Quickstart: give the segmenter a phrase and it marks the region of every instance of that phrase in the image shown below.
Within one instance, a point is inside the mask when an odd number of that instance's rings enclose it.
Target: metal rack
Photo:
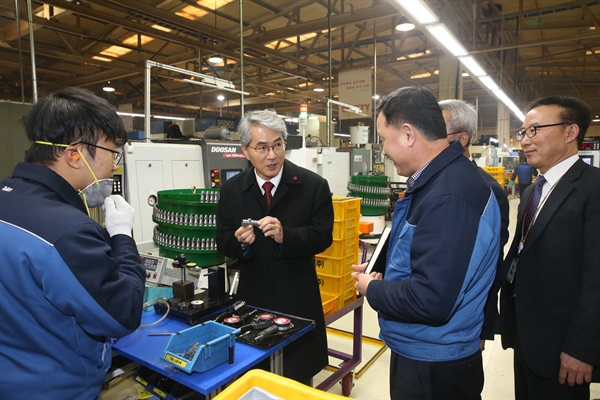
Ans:
[[[353,344],[353,349],[352,354],[345,353],[334,349],[328,349],[328,355],[335,358],[342,360],[338,370],[333,373],[321,383],[316,388],[326,391],[338,382],[341,382],[342,388],[342,395],[349,396],[353,387],[354,375],[353,369],[360,364],[362,357],[362,330],[364,297],[360,296],[357,299],[340,309],[325,318],[326,325],[329,325],[349,313],[353,312],[354,321]]]

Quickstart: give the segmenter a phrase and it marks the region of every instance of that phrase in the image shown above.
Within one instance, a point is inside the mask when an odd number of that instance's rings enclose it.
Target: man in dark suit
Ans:
[[[326,333],[322,306],[313,255],[323,252],[332,244],[332,233],[334,217],[330,190],[327,181],[315,173],[300,167],[285,159],[285,142],[287,135],[285,123],[275,112],[266,110],[247,113],[237,126],[242,150],[253,166],[223,183],[217,213],[217,244],[219,252],[237,260],[241,275],[237,294],[250,305],[314,320],[317,327],[284,349],[284,376],[309,384],[313,376],[326,366],[328,361]],[[248,218],[258,221],[258,226],[241,226],[241,220]],[[268,190],[263,188],[264,183],[271,186],[271,199],[267,201]]]
[[[480,167],[477,167],[479,172],[491,188],[498,203],[500,210],[501,221],[500,242],[497,273],[494,284],[491,289],[486,302],[484,321],[480,337],[481,341],[481,350],[485,350],[485,340],[493,340],[495,334],[499,332],[498,293],[503,279],[501,266],[504,258],[504,247],[508,240],[509,234],[508,230],[509,220],[509,203],[505,192],[496,179]],[[470,159],[469,145],[477,129],[477,111],[472,105],[464,101],[456,99],[448,99],[439,102],[446,125],[448,142],[459,141],[464,149],[464,155]]]
[[[521,130],[516,133],[529,164],[541,172],[535,183],[521,195],[515,237],[505,261],[506,277],[501,294],[502,343],[505,348],[512,347],[514,351],[515,392],[517,400],[530,399],[589,399],[593,368],[600,365],[600,171],[579,159],[578,150],[591,120],[591,109],[579,99],[561,96],[553,96],[536,100],[530,107]],[[537,208],[533,200],[536,196],[539,200]]]

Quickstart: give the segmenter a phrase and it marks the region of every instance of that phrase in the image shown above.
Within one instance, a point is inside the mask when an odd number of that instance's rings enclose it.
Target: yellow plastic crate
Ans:
[[[505,171],[506,168],[501,166],[502,167],[490,166],[485,166],[481,168],[483,169],[490,174],[498,173],[503,175]]]
[[[340,221],[335,220],[334,222],[332,234],[334,240],[340,240],[350,236],[359,235],[359,218],[351,218],[353,219],[348,219]]]
[[[358,252],[355,252],[341,258],[334,258],[322,256],[319,255],[315,256],[315,267],[318,273],[326,274],[328,275],[339,276],[347,274],[348,272],[352,272],[351,265],[358,264]]]
[[[351,275],[352,271],[344,275],[340,276],[335,276],[324,274],[317,273],[318,281],[321,293],[325,292],[337,295],[341,295],[347,290],[354,287],[355,281]]]
[[[360,216],[360,206],[361,198],[356,197],[336,196],[332,196],[332,200],[334,211],[334,220],[339,221],[350,219],[359,218]]]
[[[348,400],[348,398],[343,396],[330,393],[304,385],[296,381],[262,370],[255,369],[249,371],[226,388],[217,395],[213,400],[228,400],[265,399],[276,398],[300,400]]]
[[[326,317],[330,315],[338,309],[339,309],[339,301],[340,295],[336,295],[324,292],[320,292],[321,296],[323,311],[324,316]]]
[[[334,239],[331,246],[323,252],[317,255],[320,256],[335,258],[342,258],[347,255],[352,254],[358,252],[358,235],[353,235],[343,239],[338,240]]]
[[[338,300],[339,308],[337,309],[340,309],[357,299],[357,292],[354,286],[350,287],[352,288],[346,290],[342,295],[340,295]]]

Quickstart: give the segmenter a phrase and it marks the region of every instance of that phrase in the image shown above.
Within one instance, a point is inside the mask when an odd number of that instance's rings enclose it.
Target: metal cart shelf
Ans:
[[[342,362],[337,370],[317,386],[318,389],[326,391],[332,387],[336,382],[341,382],[342,388],[342,395],[349,396],[353,386],[354,374],[353,369],[359,365],[362,359],[362,330],[364,297],[360,296],[357,299],[340,309],[325,318],[326,325],[330,324],[353,311],[354,315],[353,350],[352,354],[345,353],[334,349],[328,349],[329,356],[342,360]]]

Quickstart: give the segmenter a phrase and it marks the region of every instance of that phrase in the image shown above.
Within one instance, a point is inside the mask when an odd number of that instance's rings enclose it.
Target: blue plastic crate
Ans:
[[[161,358],[187,373],[198,372],[204,372],[226,361],[233,364],[234,351],[236,336],[241,330],[212,321],[209,321],[204,323],[182,331],[172,336],[169,341]]]

